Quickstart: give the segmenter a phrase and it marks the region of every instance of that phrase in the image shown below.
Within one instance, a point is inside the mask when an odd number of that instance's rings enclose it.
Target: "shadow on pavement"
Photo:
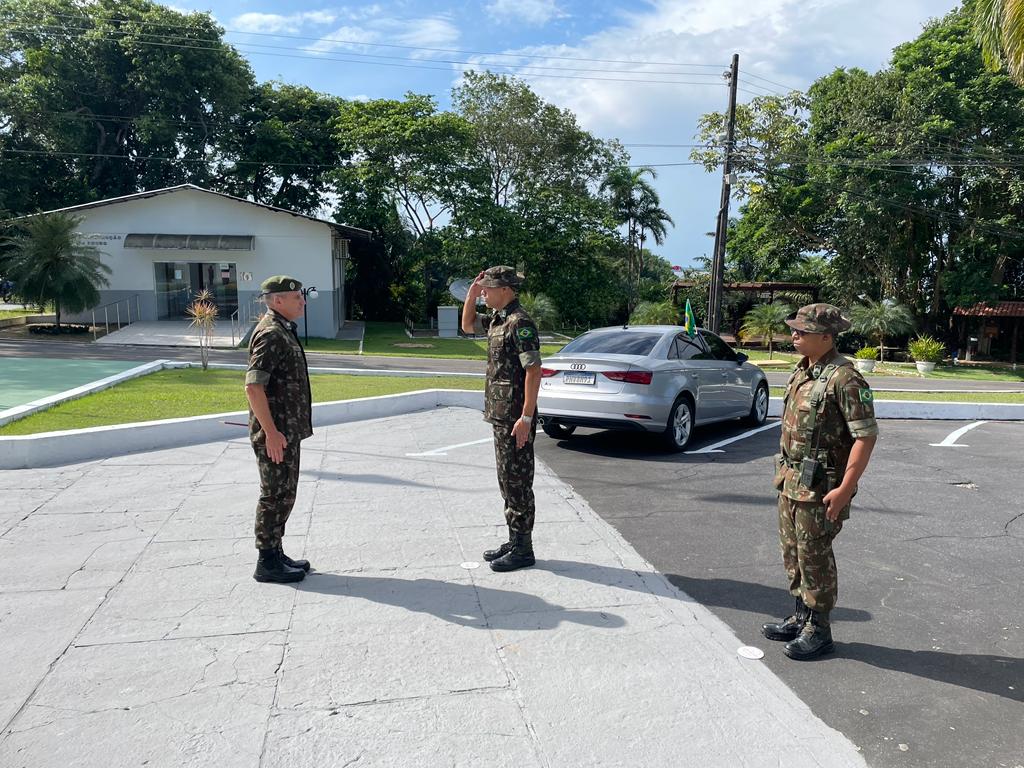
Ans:
[[[452,582],[435,579],[409,579],[314,572],[295,586],[298,591],[348,598],[359,598],[376,603],[395,606],[419,613],[426,613],[453,624],[478,629],[545,630],[553,629],[566,622],[608,629],[623,627],[627,623],[619,616],[603,611],[567,609],[527,593],[498,590],[476,584]],[[493,613],[482,611],[481,605],[494,606]],[[504,605],[509,612],[501,611]]]
[[[958,654],[927,650],[916,651],[855,642],[851,643],[837,643],[834,658],[853,659],[879,668],[905,673],[932,680],[999,696],[1018,702],[1024,702],[1024,659],[984,654]]]
[[[672,574],[665,574],[671,583],[705,606],[714,606],[739,610],[780,618],[792,610],[795,601],[786,589],[730,579],[702,579]],[[833,621],[863,622],[871,620],[872,616],[868,611],[839,606],[830,614]]]

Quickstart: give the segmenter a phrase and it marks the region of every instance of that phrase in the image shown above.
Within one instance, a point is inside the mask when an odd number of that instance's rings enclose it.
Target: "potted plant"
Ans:
[[[878,353],[878,348],[873,346],[866,346],[857,350],[854,354],[856,368],[862,372],[872,372],[875,366]]]
[[[930,336],[920,336],[910,342],[908,346],[911,357],[915,360],[918,371],[923,374],[931,373],[935,368],[936,364],[942,361],[945,350],[942,342]]]

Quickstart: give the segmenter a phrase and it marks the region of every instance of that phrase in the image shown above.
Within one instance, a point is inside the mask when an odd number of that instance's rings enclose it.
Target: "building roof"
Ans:
[[[1004,317],[1015,318],[1024,317],[1024,301],[999,301],[1001,302],[980,303],[971,307],[956,307],[953,311],[954,315],[973,317],[991,317],[995,318]]]
[[[80,211],[136,200],[149,198],[184,190],[191,190],[205,193],[269,210],[324,224],[332,228],[351,239],[359,239],[368,241],[372,239],[371,231],[334,222],[299,213],[278,207],[256,202],[200,187],[196,185],[187,183],[170,187],[131,194],[42,212],[38,215],[61,212],[71,212]]]
[[[819,286],[807,283],[778,281],[749,281],[745,282],[723,282],[723,288],[728,290],[754,292],[761,291],[788,291],[808,293],[817,291]],[[673,286],[683,288],[696,286],[696,281],[683,279],[674,281]]]

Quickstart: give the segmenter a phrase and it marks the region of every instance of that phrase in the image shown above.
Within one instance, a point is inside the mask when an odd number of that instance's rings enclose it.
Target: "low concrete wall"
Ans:
[[[51,323],[55,322],[55,315],[49,314],[44,314],[40,315],[29,315],[13,317],[12,318],[0,319],[0,328],[31,324],[44,323]]]
[[[0,437],[0,469],[22,469],[63,465],[141,452],[247,437],[247,411],[241,411],[203,416],[45,433],[23,436]],[[398,415],[442,407],[465,407],[483,410],[483,393],[479,391],[457,390],[425,390],[417,392],[318,404],[313,406],[313,422],[315,427]]]

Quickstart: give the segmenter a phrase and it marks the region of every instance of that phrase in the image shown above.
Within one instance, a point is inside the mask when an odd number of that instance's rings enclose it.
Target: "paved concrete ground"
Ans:
[[[568,441],[540,440],[537,454],[663,574],[726,622],[742,641],[766,649],[765,663],[798,693],[816,714],[859,745],[872,768],[1024,768],[1024,610],[1020,599],[1024,570],[1024,484],[1020,458],[1024,453],[1024,424],[987,422],[957,438],[958,447],[935,447],[965,423],[885,421],[881,422],[881,437],[851,515],[836,543],[839,574],[839,606],[834,615],[837,653],[816,662],[796,663],[784,658],[778,645],[761,639],[758,626],[792,607],[779,555],[775,501],[770,482],[779,429],[770,429],[723,447],[721,453],[667,455],[638,436],[584,430]],[[745,426],[726,424],[697,430],[692,451],[747,433]]]
[[[680,766],[863,766],[854,745],[819,721],[763,663],[738,656],[739,641],[713,614],[670,586],[573,492],[542,466],[536,484],[542,516],[535,533],[538,567],[510,574],[462,567],[501,534],[489,428],[475,411],[451,409],[324,429],[305,443],[299,501],[285,543],[290,553],[307,555],[319,570],[298,587],[254,583],[251,529],[256,480],[254,459],[245,440],[132,456],[58,469],[0,472],[0,628],[7,670],[0,678],[0,764],[6,767],[127,766]]]
[[[61,359],[33,357],[20,358],[6,358],[0,366],[0,411],[69,390],[138,366],[138,361]]]
[[[187,320],[166,320],[149,322],[136,322],[101,337],[95,343],[99,345],[112,346],[174,347],[201,347],[201,339],[197,329]],[[231,349],[237,346],[248,327],[232,327],[232,323],[223,321],[214,326],[210,345],[215,348],[226,348]]]

